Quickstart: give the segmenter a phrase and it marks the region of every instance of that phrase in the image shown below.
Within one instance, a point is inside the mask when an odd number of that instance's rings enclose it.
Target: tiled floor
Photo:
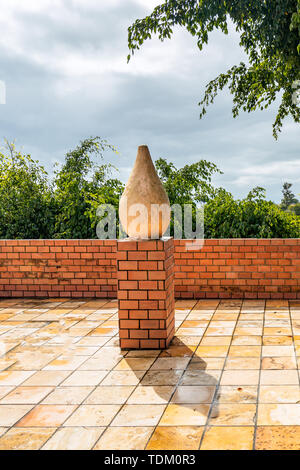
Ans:
[[[54,299],[50,300],[0,300],[0,449],[215,449],[300,449],[300,392],[299,379],[300,353],[300,301],[226,301],[208,300],[176,302],[177,333],[171,347],[164,351],[119,351],[118,342],[117,301]]]

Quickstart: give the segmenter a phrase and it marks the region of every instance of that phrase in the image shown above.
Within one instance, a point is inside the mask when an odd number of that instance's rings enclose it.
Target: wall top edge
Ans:
[[[124,239],[0,239],[0,243],[9,242],[107,242],[105,243],[120,241],[149,241],[168,240],[173,237],[165,237],[160,239],[149,239],[145,240],[129,239],[130,238]],[[260,241],[283,241],[287,240],[300,241],[300,238],[205,238],[204,237],[204,241],[236,241],[240,240],[241,241],[245,240]],[[175,242],[189,242],[193,241],[194,242],[198,240],[203,240],[203,239],[174,239]]]

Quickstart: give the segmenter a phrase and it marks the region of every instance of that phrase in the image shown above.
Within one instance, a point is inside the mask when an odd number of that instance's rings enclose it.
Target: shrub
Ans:
[[[0,152],[0,238],[4,239],[29,238],[47,238],[52,237],[54,227],[55,207],[52,188],[48,181],[48,177],[47,173],[38,161],[33,161],[29,155],[23,155],[15,150],[14,144],[9,144],[10,156],[5,156]]]
[[[95,159],[102,159],[104,151],[108,149],[116,152],[113,146],[109,145],[106,141],[98,137],[83,140],[74,150],[67,153],[64,164],[57,172],[54,180],[55,192],[54,192],[57,210],[54,238],[96,238],[96,231],[95,226],[98,220],[96,214],[97,207],[101,204],[114,204],[117,208],[119,197],[123,191],[123,184],[118,180],[109,178],[113,166],[105,164],[100,165],[95,162]]]
[[[205,207],[205,238],[298,238],[300,235],[300,218],[294,214],[282,211],[276,204],[265,199],[265,190],[262,188],[254,188],[244,200],[235,200],[231,194],[222,189],[218,191],[217,196],[207,203]]]

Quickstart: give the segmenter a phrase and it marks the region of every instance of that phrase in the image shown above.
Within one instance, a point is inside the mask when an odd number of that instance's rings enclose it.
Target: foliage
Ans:
[[[54,227],[54,203],[52,187],[48,180],[48,176],[46,172],[39,162],[32,160],[29,155],[21,155],[21,153],[16,151],[14,144],[8,144],[9,156],[0,153],[0,238],[4,239],[29,238],[48,238],[52,236]]]
[[[240,45],[248,55],[249,64],[242,63],[234,66],[207,84],[205,93],[200,103],[202,107],[200,116],[204,117],[208,104],[213,103],[218,92],[228,86],[233,97],[233,116],[237,117],[241,110],[249,112],[269,107],[278,96],[281,100],[273,127],[273,134],[276,139],[284,118],[290,114],[295,122],[300,122],[300,108],[295,101],[295,86],[300,77],[300,0],[167,0],[162,4],[156,7],[150,15],[143,19],[136,20],[128,30],[129,59],[141,46],[146,40],[156,33],[161,41],[171,37],[175,26],[185,27],[189,33],[196,37],[198,47],[201,51],[203,46],[208,43],[208,34],[215,29],[221,30],[224,34],[228,34],[228,22],[232,22],[240,37]]]
[[[55,198],[58,210],[56,219],[55,230],[55,238],[96,238],[96,233],[95,229],[96,221],[96,209],[100,204],[109,203],[118,204],[118,195],[122,193],[123,187],[122,183],[115,179],[108,178],[113,165],[104,164],[100,165],[95,163],[94,158],[102,159],[104,151],[108,149],[116,152],[115,148],[99,137],[85,139],[73,150],[67,153],[63,166],[56,172],[56,176],[54,180],[55,188]]]
[[[168,194],[171,206],[173,203],[182,204],[207,202],[215,194],[215,190],[212,185],[211,182],[213,174],[218,173],[222,173],[215,164],[202,160],[190,165],[186,165],[182,168],[176,168],[172,162],[168,163],[165,159],[161,158],[155,161],[155,164],[158,174]]]
[[[300,202],[292,204],[288,207],[288,209],[289,211],[297,215],[298,216],[300,216]]]
[[[283,193],[283,198],[282,198],[280,206],[282,210],[287,210],[291,205],[296,204],[299,202],[291,190],[292,184],[287,182],[283,184],[282,195]]]
[[[205,238],[296,238],[300,237],[300,218],[293,214],[283,211],[274,203],[265,199],[265,189],[257,187],[252,190],[244,200],[235,200],[231,194],[223,189],[220,190],[215,198],[207,203],[205,207]]]
[[[184,205],[187,204],[191,205],[192,217],[192,230],[196,230],[196,216],[197,206],[206,202],[215,196],[215,188],[211,185],[212,176],[216,173],[222,173],[215,164],[202,160],[192,164],[186,165],[182,168],[176,168],[172,162],[167,162],[166,159],[161,158],[155,161],[156,169],[168,195],[171,207],[175,204],[181,206],[180,214],[175,215],[173,210],[171,214],[170,231],[170,235],[174,237],[174,231],[178,230],[182,237],[185,237],[185,228],[181,218],[184,213]]]
[[[29,156],[16,151],[13,144],[8,146],[9,156],[0,153],[0,238],[96,238],[96,226],[103,215],[96,214],[99,204],[112,204],[118,213],[119,198],[124,190],[124,185],[116,178],[111,177],[113,166],[97,162],[97,158],[103,159],[103,154],[107,149],[115,151],[113,147],[100,138],[91,138],[83,141],[73,150],[68,152],[62,166],[56,170],[54,180],[50,179],[43,167]],[[212,178],[214,174],[221,173],[217,166],[204,160],[177,169],[173,163],[161,158],[156,161],[156,168],[168,194],[171,204],[192,204],[193,228],[194,231],[197,207],[205,203],[205,238],[260,237],[300,237],[300,203],[291,203],[284,212],[277,204],[266,200],[263,188],[254,188],[244,200],[235,200],[230,193],[221,188],[217,189],[212,186]],[[291,185],[286,182],[284,198],[287,205],[295,197],[290,190]],[[171,235],[177,226],[173,216],[171,223]]]

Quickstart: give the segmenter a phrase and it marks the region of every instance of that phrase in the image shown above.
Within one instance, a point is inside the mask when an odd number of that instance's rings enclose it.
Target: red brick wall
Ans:
[[[175,288],[176,296],[180,298],[231,298],[266,299],[273,298],[300,299],[300,239],[210,239],[206,240],[202,249],[186,250],[187,240],[175,240]]]
[[[111,240],[0,240],[0,297],[21,297],[25,296],[32,297],[38,296],[65,297],[116,297],[116,242]]]
[[[221,239],[219,240],[206,240],[203,249],[186,250],[186,240],[175,240],[175,294],[177,298],[279,298],[300,299],[300,239]],[[116,297],[116,241],[110,240],[0,240],[0,297],[16,296],[87,297]]]

